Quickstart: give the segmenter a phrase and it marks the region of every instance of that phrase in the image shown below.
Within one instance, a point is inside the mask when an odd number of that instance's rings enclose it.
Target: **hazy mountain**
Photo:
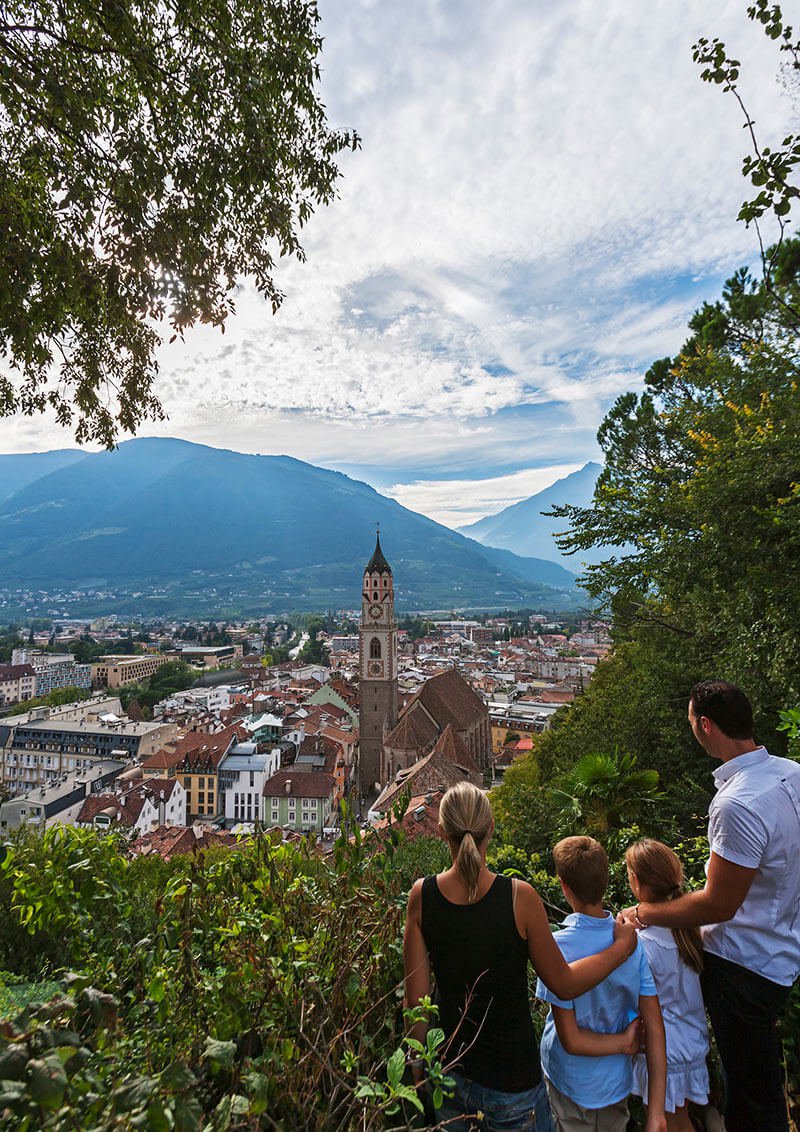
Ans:
[[[85,458],[86,454],[79,450],[56,450],[51,452],[5,455],[0,454],[0,502],[41,477]]]
[[[564,519],[546,518],[542,513],[557,505],[588,506],[592,500],[595,484],[602,468],[598,463],[589,462],[580,469],[530,497],[467,526],[459,528],[459,532],[492,547],[504,548],[522,556],[532,556],[560,563],[578,573],[582,563],[597,563],[613,552],[608,548],[594,549],[571,556],[560,554],[553,535],[565,529]]]
[[[552,562],[533,560],[483,546],[399,505],[358,480],[284,456],[251,456],[170,439],[139,439],[125,442],[115,451],[92,454],[28,483],[0,505],[0,586],[38,589],[96,589],[137,591],[142,610],[166,611],[192,604],[253,613],[259,609],[355,607],[359,601],[361,572],[373,549],[375,524],[380,523],[383,546],[394,570],[400,608],[535,605],[565,609],[578,601],[573,574]]]

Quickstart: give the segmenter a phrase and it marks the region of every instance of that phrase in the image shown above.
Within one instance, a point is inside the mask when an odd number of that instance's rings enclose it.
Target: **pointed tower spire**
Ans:
[[[367,565],[365,569],[365,573],[392,573],[391,567],[383,554],[380,543],[380,533],[378,524],[376,535],[376,545],[372,557]]]

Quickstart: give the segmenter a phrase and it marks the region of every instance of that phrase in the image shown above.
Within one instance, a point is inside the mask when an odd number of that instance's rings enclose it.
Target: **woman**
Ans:
[[[415,882],[409,895],[404,938],[405,997],[409,1008],[431,993],[431,973],[435,977],[439,1022],[446,1036],[442,1059],[456,1083],[455,1093],[436,1114],[451,1132],[466,1132],[477,1125],[463,1116],[482,1112],[485,1132],[549,1130],[550,1116],[529,1007],[527,964],[530,959],[540,977],[559,997],[571,1000],[594,986],[632,954],[636,940],[630,924],[607,950],[568,965],[553,939],[541,899],[529,884],[489,872],[485,855],[494,826],[486,793],[464,781],[447,791],[440,804],[439,829],[450,848],[453,863],[447,871]],[[425,1025],[417,1023],[411,1035],[424,1041]]]

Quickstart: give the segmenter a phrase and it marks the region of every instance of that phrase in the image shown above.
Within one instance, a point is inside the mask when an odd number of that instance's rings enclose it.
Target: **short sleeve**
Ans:
[[[718,856],[734,864],[750,868],[759,868],[768,843],[768,832],[761,818],[744,806],[734,801],[721,801],[713,808],[709,823],[709,848]]]
[[[563,1000],[559,998],[543,983],[541,979],[537,979],[536,996],[540,1001],[566,1009],[574,1009],[574,1002],[571,1000]]]
[[[637,940],[637,952],[639,963],[639,995],[648,996],[657,994],[657,990],[646,952],[640,941]]]

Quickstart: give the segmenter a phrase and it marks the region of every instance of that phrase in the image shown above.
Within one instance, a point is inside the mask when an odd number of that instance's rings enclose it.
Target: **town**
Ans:
[[[533,738],[586,687],[598,662],[610,649],[609,625],[597,620],[558,621],[546,612],[514,616],[404,618],[401,629],[394,609],[394,575],[377,536],[374,554],[364,569],[361,608],[343,615],[339,622],[358,631],[312,630],[314,649],[308,650],[309,633],[302,633],[296,646],[290,625],[279,622],[226,626],[223,644],[206,644],[184,624],[162,624],[132,641],[131,629],[104,618],[96,622],[54,621],[49,630],[30,630],[0,671],[0,835],[24,826],[45,828],[58,823],[119,830],[131,838],[131,852],[170,855],[216,844],[232,844],[260,824],[288,839],[309,838],[324,846],[340,834],[343,808],[363,824],[386,825],[403,799],[402,821],[410,837],[436,832],[439,799],[449,786],[464,778],[489,788],[515,760],[532,750]],[[148,710],[131,693],[176,664],[193,675],[188,687],[170,690]],[[67,649],[76,637],[110,649],[85,664]],[[87,697],[64,703],[51,693],[80,688]],[[291,658],[273,663],[267,645]],[[39,700],[27,710],[13,715],[15,707]]]

